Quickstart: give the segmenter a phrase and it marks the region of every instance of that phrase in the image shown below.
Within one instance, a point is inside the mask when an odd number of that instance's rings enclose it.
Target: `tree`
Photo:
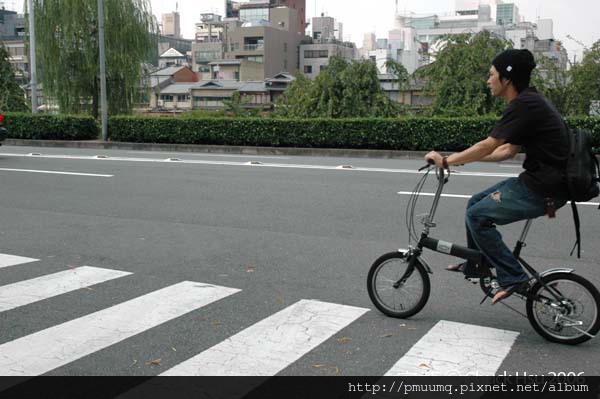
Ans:
[[[9,62],[9,53],[0,42],[0,111],[5,111],[24,112],[28,110],[27,103],[24,96],[24,92],[15,80],[15,72],[10,63]]]
[[[537,61],[537,68],[533,70],[531,85],[536,87],[536,89],[553,103],[561,114],[566,115],[570,113],[573,106],[573,102],[574,98],[572,94],[571,79],[568,71],[559,67],[551,60],[544,56],[540,56]]]
[[[99,111],[99,61],[97,0],[34,0],[36,22],[36,40],[40,69],[41,80],[46,95],[56,99],[62,112],[71,113],[89,112],[97,118]],[[151,60],[153,50],[157,45],[157,28],[155,20],[151,12],[149,0],[104,0],[108,112],[111,114],[130,113],[138,97],[142,71],[141,63]]]
[[[333,118],[381,117],[390,117],[398,115],[398,106],[389,99],[382,90],[377,74],[377,66],[371,61],[353,61],[349,63],[341,57],[332,57],[327,67],[312,81],[300,74],[283,96],[279,100],[276,106],[275,116],[283,117],[306,118],[322,117]]]
[[[406,89],[409,85],[410,75],[404,66],[400,63],[392,59],[388,59],[385,64],[385,66],[389,73],[393,75],[397,79],[398,83],[398,89],[401,91]]]
[[[499,112],[502,104],[492,96],[487,84],[490,66],[492,61],[497,54],[510,47],[510,42],[499,38],[487,31],[483,31],[475,35],[465,34],[444,36],[438,40],[442,47],[435,53],[435,62],[417,70],[417,76],[424,78],[427,82],[424,90],[435,98],[432,109],[433,114],[450,115],[454,116],[465,115],[480,115]]]
[[[225,106],[225,115],[229,115],[233,117],[259,117],[262,108],[254,108],[248,107],[250,100],[246,98],[243,98],[240,92],[237,91],[233,93],[231,100],[224,100],[223,102]]]
[[[600,40],[593,44],[592,48],[586,52],[581,63],[573,66],[571,70],[572,82],[571,88],[574,98],[573,104],[574,108],[573,110],[575,114],[588,115],[590,108],[591,100],[600,100]]]

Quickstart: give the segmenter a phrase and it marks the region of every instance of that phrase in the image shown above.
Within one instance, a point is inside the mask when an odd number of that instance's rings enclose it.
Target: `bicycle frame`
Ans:
[[[423,222],[424,227],[420,239],[415,248],[411,248],[408,268],[404,274],[395,285],[399,285],[407,280],[414,270],[414,264],[422,253],[424,248],[440,253],[453,256],[474,262],[479,268],[480,273],[485,277],[494,277],[487,265],[483,254],[478,250],[472,249],[449,242],[429,237],[430,229],[436,227],[434,220],[443,190],[444,186],[448,181],[450,173],[448,173],[442,168],[436,168],[436,174],[438,181],[438,185],[430,211]],[[521,251],[526,245],[525,241],[531,227],[533,220],[529,219],[526,223],[518,241],[515,246],[513,253],[523,267],[538,281],[559,301],[562,297],[559,291],[552,287],[547,286],[543,281],[542,276],[557,271],[566,272],[572,272],[572,269],[560,269],[550,270],[540,274],[521,257]],[[426,262],[422,262],[430,274],[432,273]]]

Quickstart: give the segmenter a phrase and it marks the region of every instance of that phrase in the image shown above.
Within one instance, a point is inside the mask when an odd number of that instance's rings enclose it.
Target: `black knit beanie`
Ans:
[[[525,82],[529,83],[531,73],[536,66],[534,58],[531,52],[526,49],[519,50],[513,49],[502,51],[493,61],[492,64],[496,69],[502,78],[506,78],[517,85],[521,82]]]

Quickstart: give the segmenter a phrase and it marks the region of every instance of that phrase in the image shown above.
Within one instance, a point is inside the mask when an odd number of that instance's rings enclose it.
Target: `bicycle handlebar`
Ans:
[[[427,164],[419,169],[418,170],[418,171],[422,171],[426,169],[435,164],[433,160],[427,160],[428,162]]]

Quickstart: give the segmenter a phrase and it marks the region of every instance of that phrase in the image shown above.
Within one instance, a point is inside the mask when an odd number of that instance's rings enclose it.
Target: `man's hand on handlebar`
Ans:
[[[443,161],[443,156],[437,152],[436,151],[432,151],[427,154],[424,158],[428,163],[433,164],[440,168],[444,168]]]

